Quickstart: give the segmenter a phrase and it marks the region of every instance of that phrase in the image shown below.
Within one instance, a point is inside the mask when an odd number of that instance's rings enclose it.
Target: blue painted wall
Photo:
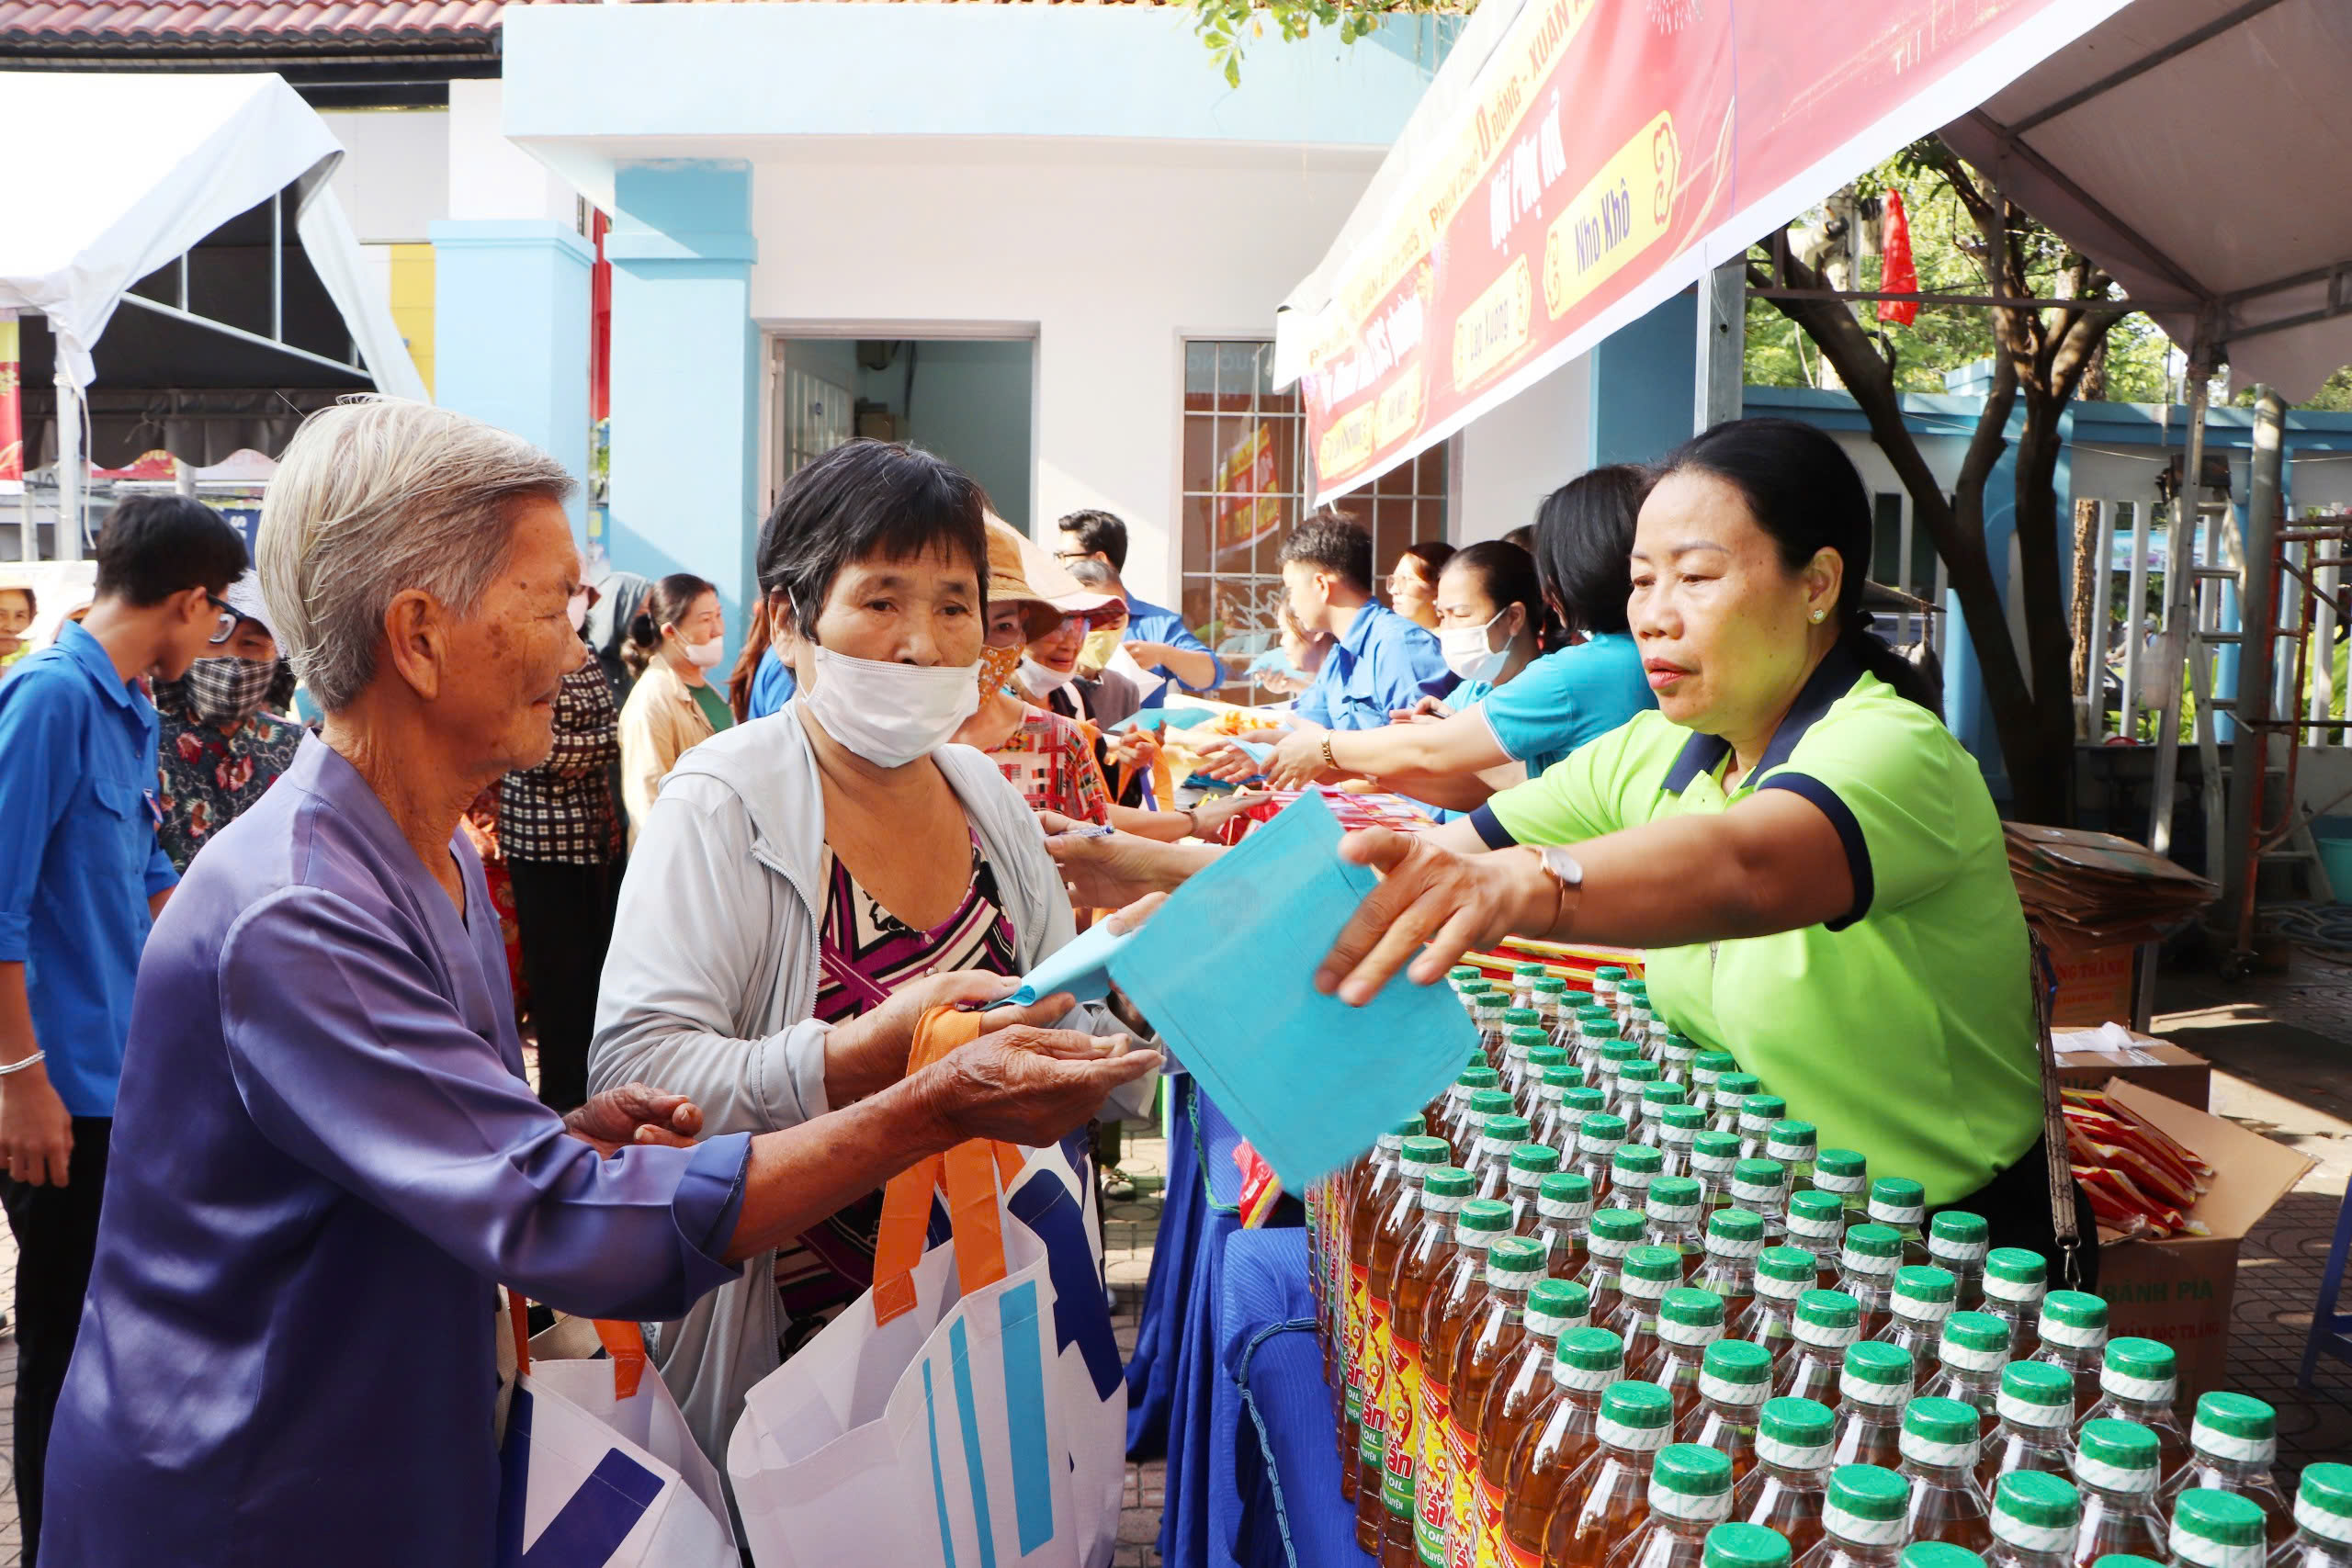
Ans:
[[[434,222],[435,402],[521,435],[559,460],[585,487],[589,457],[588,347],[592,246],[569,227],[548,220]],[[576,532],[584,526],[583,493],[576,491],[567,507]]]
[[[1595,465],[1653,462],[1691,434],[1695,389],[1696,294],[1687,292],[1669,299],[1608,337],[1595,350],[1591,400],[1591,449]]]
[[[758,337],[750,316],[749,274],[757,251],[750,228],[751,171],[746,165],[710,162],[661,162],[620,166],[606,253],[613,265],[611,517],[607,547],[616,566],[651,577],[689,570],[715,582],[725,608],[729,656],[741,644],[744,606],[755,598],[752,565],[757,526]]]

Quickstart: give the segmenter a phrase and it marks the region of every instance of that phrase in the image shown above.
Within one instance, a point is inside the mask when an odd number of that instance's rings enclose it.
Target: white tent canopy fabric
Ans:
[[[297,231],[308,258],[344,319],[368,373],[382,392],[423,400],[425,389],[386,306],[364,283],[364,262],[347,220],[325,182],[343,154],[324,121],[277,75],[0,73],[0,95],[16,124],[32,129],[42,151],[17,165],[0,209],[0,308],[41,313],[55,338],[61,389],[78,393],[94,380],[93,349],[130,285],[198,244],[215,229],[290,186],[298,191]]]
[[[2343,100],[2352,72],[2352,6],[2342,0],[2137,0],[2094,31],[2042,62],[1942,132],[1957,152],[1990,172],[2020,205],[2105,266],[2184,347],[2198,335],[2226,353],[2236,379],[2269,382],[2290,401],[2305,399],[2352,354],[2352,118]]]

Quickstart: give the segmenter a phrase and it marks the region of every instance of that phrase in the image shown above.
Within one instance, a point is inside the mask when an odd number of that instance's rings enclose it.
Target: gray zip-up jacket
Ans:
[[[591,1093],[637,1080],[688,1096],[703,1109],[705,1136],[788,1128],[827,1112],[823,1044],[830,1026],[810,1019],[818,990],[825,815],[815,760],[793,702],[777,714],[729,729],[692,748],[664,780],[630,856],[601,985],[588,1076]],[[779,1309],[770,1252],[746,1261],[741,1278],[707,1294],[683,1321],[658,1326],[649,1339],[652,1357],[702,1447],[724,1472],[727,1440],[751,1387],[778,1366]],[[992,761],[976,749],[948,744],[934,753],[994,870],[1024,972],[1074,936],[1074,915],[1035,817]],[[1087,1006],[1063,1022],[1102,1035],[1122,1028],[1105,1010]],[[1134,1111],[1134,1091],[1148,1101],[1149,1078],[1114,1098],[1114,1114]]]

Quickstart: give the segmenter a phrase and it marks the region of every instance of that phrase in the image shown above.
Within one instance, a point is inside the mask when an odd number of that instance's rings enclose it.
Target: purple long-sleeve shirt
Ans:
[[[197,861],[149,938],[135,991],[95,1271],[49,1450],[42,1559],[79,1568],[152,1563],[490,1564],[496,1540],[493,1283],[506,1283],[565,1311],[606,1317],[670,1320],[737,1270],[718,1258],[739,1215],[749,1138],[741,1134],[684,1149],[633,1147],[608,1160],[570,1135],[526,1086],[498,925],[478,859],[461,836],[450,843],[467,894],[462,918],[351,764],[313,737],[276,786]]]

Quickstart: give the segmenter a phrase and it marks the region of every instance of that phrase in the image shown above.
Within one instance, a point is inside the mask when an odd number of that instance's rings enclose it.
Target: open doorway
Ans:
[[[927,449],[967,471],[985,489],[1000,516],[1034,535],[1034,400],[1035,343],[1028,338],[895,339],[788,336],[774,340],[776,483],[825,451],[857,435],[905,442]]]

